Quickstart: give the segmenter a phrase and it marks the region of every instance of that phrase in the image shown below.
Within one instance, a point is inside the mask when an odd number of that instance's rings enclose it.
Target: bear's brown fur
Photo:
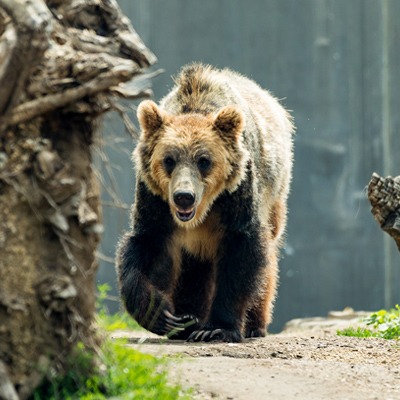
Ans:
[[[137,111],[142,132],[134,157],[137,175],[136,201],[133,207],[132,231],[125,235],[118,250],[118,268],[122,295],[127,309],[144,327],[156,333],[198,341],[222,340],[227,341],[239,341],[244,337],[263,336],[271,319],[273,303],[276,295],[279,248],[286,223],[286,206],[292,169],[292,133],[294,129],[289,115],[274,97],[251,80],[229,70],[218,70],[198,63],[183,68],[172,91],[157,105],[151,101],[142,102]]]

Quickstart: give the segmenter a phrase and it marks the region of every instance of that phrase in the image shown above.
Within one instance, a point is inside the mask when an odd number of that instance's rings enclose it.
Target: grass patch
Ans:
[[[103,345],[100,365],[94,367],[94,354],[89,352],[82,345],[78,345],[68,361],[68,373],[62,377],[57,376],[47,377],[40,387],[33,393],[32,400],[71,400],[75,399],[86,400],[100,400],[112,398],[114,400],[143,399],[164,399],[168,400],[179,399],[189,399],[188,395],[182,392],[180,386],[168,384],[167,370],[168,360],[148,355],[127,347],[123,343],[107,340]]]
[[[342,330],[338,330],[337,333],[340,336],[344,336],[355,337],[364,338],[375,337],[373,332],[370,329],[358,327],[356,328],[349,327]]]
[[[100,327],[107,332],[110,332],[118,330],[145,330],[126,312],[121,311],[116,313],[112,315],[105,311],[101,311],[97,313],[97,320]]]
[[[343,336],[349,336],[365,338],[372,337],[400,340],[400,306],[396,305],[392,310],[381,310],[373,313],[363,321],[372,329],[364,328],[349,328],[337,331],[337,334]]]

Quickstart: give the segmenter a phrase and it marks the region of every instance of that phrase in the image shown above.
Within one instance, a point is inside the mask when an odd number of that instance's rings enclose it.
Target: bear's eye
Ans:
[[[201,172],[206,172],[210,169],[211,165],[211,161],[208,157],[204,156],[203,156],[198,159],[197,164],[198,167]]]
[[[163,161],[164,168],[165,168],[168,173],[171,173],[173,170],[176,164],[175,160],[170,156],[166,156]]]

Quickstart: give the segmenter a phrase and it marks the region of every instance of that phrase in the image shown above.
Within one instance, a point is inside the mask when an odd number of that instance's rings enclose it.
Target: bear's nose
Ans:
[[[179,192],[175,192],[173,197],[175,204],[179,207],[183,209],[187,209],[193,206],[193,205],[195,201],[195,197],[194,193],[186,191],[177,191]]]

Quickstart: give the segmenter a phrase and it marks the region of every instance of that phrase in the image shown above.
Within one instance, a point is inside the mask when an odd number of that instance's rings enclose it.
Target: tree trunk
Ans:
[[[372,208],[371,212],[383,230],[389,234],[395,241],[400,252],[400,176],[395,178],[389,177],[383,178],[374,172],[368,187],[368,195]]]
[[[95,252],[102,231],[99,187],[92,166],[91,148],[95,139],[99,116],[112,108],[123,114],[122,108],[116,104],[114,97],[135,98],[149,94],[148,76],[135,77],[157,60],[154,55],[147,49],[113,0],[0,0],[0,399],[26,399],[51,367],[62,371],[64,361],[77,342],[93,347],[96,342],[93,325],[95,306],[95,275],[97,267]]]

